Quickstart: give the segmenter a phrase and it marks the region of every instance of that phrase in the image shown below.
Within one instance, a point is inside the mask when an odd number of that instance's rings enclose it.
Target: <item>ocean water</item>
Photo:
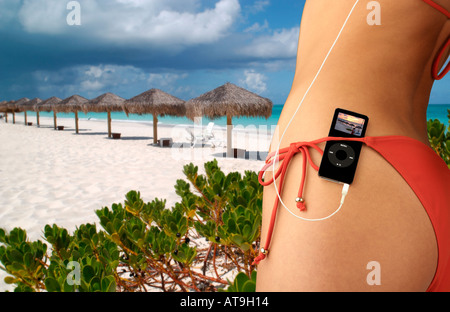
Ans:
[[[450,109],[450,104],[447,104],[443,105],[430,105],[428,106],[427,115],[427,119],[433,119],[431,120],[437,119],[442,123],[446,125],[449,125],[449,120],[448,111],[446,111]]]
[[[261,117],[253,118],[242,117],[238,118],[233,118],[233,125],[246,127],[251,126],[260,127],[267,126],[269,130],[272,126],[276,126],[284,105],[273,105],[272,115],[267,120]],[[427,113],[427,120],[432,119],[437,119],[442,123],[448,125],[449,121],[447,109],[450,109],[450,104],[445,104],[441,105],[429,105]],[[120,112],[112,112],[111,115],[113,120],[121,120],[135,122],[152,122],[153,118],[152,115],[141,115],[131,114],[127,117],[126,113]],[[193,121],[185,117],[176,117],[166,116],[158,118],[159,124],[189,125],[193,125]],[[86,114],[79,112],[79,119],[88,119],[107,120],[107,113],[90,113]],[[216,125],[226,127],[226,117],[213,120]],[[57,118],[74,118],[74,113],[58,113]],[[41,112],[40,116],[52,117],[54,113]],[[211,121],[207,118],[202,118],[202,125],[206,125]],[[35,116],[34,112],[28,112],[28,116]]]

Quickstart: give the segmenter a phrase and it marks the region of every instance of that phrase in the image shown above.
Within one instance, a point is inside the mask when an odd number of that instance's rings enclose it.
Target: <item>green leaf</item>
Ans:
[[[9,245],[13,246],[17,246],[21,244],[22,242],[26,242],[26,232],[23,230],[19,228],[15,228],[10,232],[9,241]]]
[[[23,257],[23,259],[25,266],[30,267],[31,267],[32,263],[34,263],[34,259],[33,255],[30,252],[26,253]]]
[[[20,272],[18,271],[24,270],[24,266],[23,265],[16,262],[11,263],[13,264],[7,265],[6,264],[6,269],[10,272],[14,274],[16,272]]]
[[[23,257],[22,253],[15,249],[11,249],[7,251],[7,255],[8,259],[12,262],[16,262],[21,263],[23,262]]]
[[[227,292],[255,292],[256,290],[256,271],[253,271],[250,278],[244,273],[242,272],[238,273],[238,274],[235,278],[234,282],[228,287]]]
[[[227,228],[228,233],[236,233],[237,231],[237,226],[235,220],[234,220],[230,218],[227,223],[228,230]]]
[[[120,245],[121,242],[120,237],[117,233],[113,233],[111,236],[112,241],[117,244]]]
[[[55,279],[51,277],[47,277],[45,280],[45,282],[46,290],[49,292],[61,292],[61,289],[59,284]]]
[[[107,276],[103,278],[102,277],[101,284],[102,292],[115,292],[116,288],[116,284],[114,278],[111,276]]]
[[[242,234],[245,240],[248,241],[249,237],[250,238],[252,230],[251,226],[248,224],[246,224],[243,229],[242,232]]]
[[[6,243],[6,235],[5,230],[4,230],[0,228],[0,243]]]
[[[7,284],[14,284],[20,281],[18,280],[20,279],[17,279],[11,276],[8,276],[4,278],[4,282]]]
[[[256,285],[254,281],[248,280],[243,284],[241,292],[256,292]]]
[[[239,248],[244,242],[244,238],[240,235],[232,235],[231,239],[233,243],[235,243]]]
[[[70,285],[66,282],[63,282],[63,292],[69,293],[70,292],[74,292],[75,290],[75,285]]]
[[[95,274],[95,272],[94,268],[90,265],[85,265],[82,270],[82,274],[84,279],[87,283],[91,283],[89,282],[94,278]]]
[[[92,292],[97,292],[101,291],[101,282],[99,277],[97,276],[96,276],[92,278],[89,283],[89,290]]]
[[[251,276],[251,280],[256,283],[257,276],[257,272],[255,269],[253,272],[252,270]]]

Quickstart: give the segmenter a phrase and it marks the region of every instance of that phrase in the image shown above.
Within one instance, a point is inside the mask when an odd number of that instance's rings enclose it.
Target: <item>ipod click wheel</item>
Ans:
[[[345,168],[351,165],[355,160],[355,152],[353,148],[346,144],[341,143],[337,143],[333,145],[332,145],[328,151],[328,158],[331,164],[332,164],[337,167],[344,168]]]

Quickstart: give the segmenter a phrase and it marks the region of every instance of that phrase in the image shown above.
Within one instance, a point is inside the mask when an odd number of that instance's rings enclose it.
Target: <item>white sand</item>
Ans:
[[[12,124],[12,116],[9,114],[9,123],[5,123],[4,119],[0,119],[0,228],[7,230],[20,227],[26,230],[31,240],[42,239],[42,230],[46,224],[56,224],[72,232],[79,225],[86,223],[97,223],[96,210],[114,203],[122,203],[127,192],[131,190],[138,190],[145,201],[150,201],[157,197],[167,199],[167,206],[171,207],[179,199],[174,190],[175,180],[184,178],[182,171],[184,165],[191,162],[200,167],[200,172],[203,172],[203,164],[216,158],[221,169],[226,173],[233,171],[243,172],[247,170],[259,171],[264,161],[256,160],[255,153],[246,154],[252,159],[234,159],[222,157],[225,147],[198,146],[191,149],[188,145],[188,135],[183,126],[159,126],[158,137],[172,137],[176,147],[185,144],[186,148],[164,148],[152,146],[153,127],[151,123],[142,123],[119,121],[112,121],[112,131],[122,133],[122,139],[118,140],[108,139],[106,121],[79,120],[80,134],[75,135],[74,119],[58,118],[58,124],[65,127],[64,131],[53,130],[53,118],[40,117],[41,127],[36,127],[36,117],[27,118],[29,122],[33,122],[33,126],[24,126],[23,114],[16,114],[16,124]],[[263,159],[270,143],[270,137],[265,130],[261,133],[250,131],[248,126],[248,131],[235,129],[233,147],[244,148],[248,151],[261,151]],[[11,288],[2,281],[6,274],[0,270],[0,292]],[[214,128],[216,137],[226,140],[224,129]]]

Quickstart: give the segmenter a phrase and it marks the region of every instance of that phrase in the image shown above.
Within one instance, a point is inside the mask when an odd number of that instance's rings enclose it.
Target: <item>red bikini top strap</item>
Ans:
[[[432,70],[432,75],[435,80],[439,80],[443,78],[450,70],[450,63],[448,63],[446,67],[442,70],[440,74],[439,73],[439,64],[441,60],[444,55],[444,53],[450,45],[450,37],[449,37],[439,51],[437,56],[433,63]],[[422,0],[426,3],[439,11],[443,14],[448,18],[450,18],[450,12],[432,0]]]
[[[443,7],[436,3],[432,0],[422,0],[425,2],[442,13],[448,17],[446,18],[450,18],[450,12],[448,11],[444,8]]]
[[[450,36],[445,43],[439,51],[438,55],[435,60],[433,64],[432,73],[433,77],[435,80],[439,80],[443,78],[450,70],[450,61],[443,70],[439,74],[439,64],[443,56],[445,51],[450,47]]]

